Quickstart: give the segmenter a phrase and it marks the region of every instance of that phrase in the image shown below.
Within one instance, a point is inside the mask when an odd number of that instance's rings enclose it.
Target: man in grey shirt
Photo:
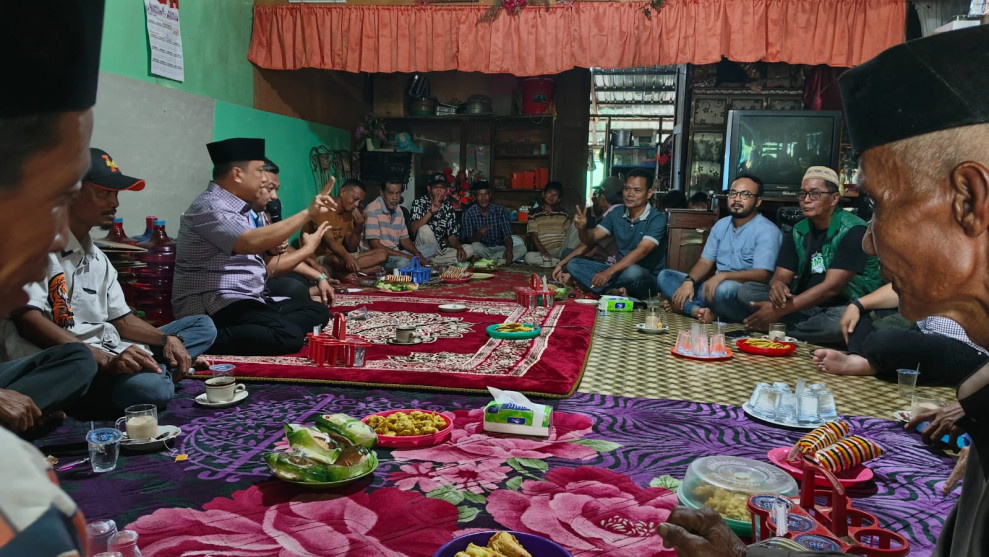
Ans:
[[[217,328],[217,337],[210,352],[215,354],[276,355],[296,353],[302,348],[307,333],[328,323],[329,311],[326,305],[310,300],[272,301],[265,291],[267,273],[263,254],[284,242],[308,222],[331,210],[335,203],[328,194],[334,183],[332,179],[323,191],[314,197],[308,208],[269,226],[256,228],[250,217],[251,204],[269,180],[264,170],[264,139],[233,138],[207,145],[214,166],[213,181],[181,217],[173,291],[173,306],[177,317],[206,313],[212,318]]]

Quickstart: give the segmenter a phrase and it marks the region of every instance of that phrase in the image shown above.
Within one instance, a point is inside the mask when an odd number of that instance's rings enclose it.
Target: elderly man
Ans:
[[[218,354],[278,355],[298,352],[303,346],[306,333],[327,323],[330,312],[325,304],[309,300],[272,301],[266,294],[266,265],[262,254],[279,246],[310,220],[318,219],[336,205],[327,193],[333,188],[333,179],[313,198],[308,208],[269,226],[256,227],[250,216],[251,205],[268,182],[268,176],[264,171],[264,139],[234,138],[212,143],[207,147],[214,166],[212,182],[182,216],[177,248],[176,267],[173,288],[173,304],[176,315],[185,316],[207,313],[217,326],[217,337],[210,352]]]
[[[387,255],[384,265],[387,270],[411,266],[411,257],[418,256],[422,265],[427,265],[429,261],[419,250],[410,238],[403,211],[400,206],[405,185],[396,178],[389,178],[384,182],[380,196],[368,206],[365,212],[365,241],[370,249],[384,251]]]
[[[748,329],[766,331],[772,322],[784,322],[790,336],[815,344],[836,344],[843,341],[840,325],[840,319],[848,302],[865,295],[881,286],[878,261],[863,251],[861,239],[865,233],[866,223],[861,219],[837,207],[840,197],[837,174],[830,168],[815,166],[805,172],[798,198],[804,218],[795,225],[791,234],[784,237],[773,276],[768,285],[757,282],[748,282],[738,289],[738,300],[744,306],[750,306],[755,311],[743,321]]]
[[[388,255],[384,249],[361,249],[361,238],[364,232],[365,218],[361,206],[366,194],[365,186],[360,180],[351,178],[345,181],[341,186],[335,199],[336,207],[321,218],[320,224],[326,222],[329,226],[322,234],[322,242],[315,250],[317,262],[325,265],[341,276],[347,276],[350,281],[356,280],[356,273],[372,273],[380,271]],[[307,225],[307,231],[315,232],[319,224],[312,222]]]
[[[448,198],[448,184],[443,174],[434,174],[427,183],[427,194],[419,197],[413,202],[411,212],[411,229],[415,237],[415,244],[422,254],[437,264],[448,265],[469,259],[473,254],[473,249],[468,245],[462,245],[459,240],[459,227],[452,203]]]
[[[507,211],[502,206],[492,203],[492,190],[488,181],[477,181],[471,186],[477,202],[464,212],[460,235],[460,242],[470,245],[476,258],[501,259],[508,264],[523,258],[527,250],[522,239],[513,235]]]
[[[742,174],[734,180],[727,195],[730,208],[730,216],[720,219],[712,228],[699,259],[686,274],[675,270],[667,269],[660,272],[657,282],[659,288],[674,309],[697,319],[703,323],[711,323],[715,314],[731,321],[741,321],[750,314],[749,308],[740,305],[737,296],[739,288],[747,282],[766,283],[773,272],[782,238],[779,228],[756,211],[762,202],[763,184],[757,177]]]
[[[102,0],[65,0],[54,11],[49,4],[29,2],[7,2],[0,4],[0,28],[10,75],[31,75],[18,86],[0,88],[0,186],[3,190],[0,205],[4,217],[0,239],[0,316],[28,301],[23,286],[44,276],[48,252],[64,249],[69,239],[66,214],[67,203],[79,191],[79,182],[89,166],[89,143],[93,122],[91,107],[95,102],[104,6]],[[48,557],[85,554],[85,519],[72,499],[60,488],[39,451],[0,426],[0,476],[8,479],[0,493],[0,510],[4,533],[0,538],[0,554]],[[70,353],[78,359],[60,375],[44,375],[38,367],[19,380],[19,386],[36,387],[40,393],[62,389],[58,382],[82,381],[82,393],[97,370],[91,353],[82,343],[48,350],[40,354]],[[4,426],[21,431],[41,418],[41,411],[32,399],[12,390],[0,389],[0,413]],[[9,364],[0,368],[0,379],[10,371]]]
[[[938,313],[960,323],[978,346],[989,346],[989,287],[985,279],[989,274],[989,101],[984,93],[989,84],[989,27],[984,26],[927,37],[891,48],[870,61],[847,72],[839,79],[852,146],[860,153],[859,165],[865,179],[860,185],[876,199],[875,219],[863,242],[865,251],[880,258],[883,270],[899,296],[901,312],[911,320]],[[960,383],[957,394],[960,402],[938,412],[916,416],[906,428],[911,429],[920,421],[934,419],[933,425],[924,431],[923,439],[938,439],[954,425],[964,427],[973,438],[960,499],[942,528],[934,557],[983,557],[989,554],[989,538],[984,534],[989,515],[987,456],[989,452],[989,366],[983,366]],[[679,508],[658,528],[665,545],[682,557],[748,557],[825,556],[833,553],[799,552],[754,547],[746,548],[716,514]]]
[[[70,235],[67,247],[49,254],[45,280],[28,285],[29,304],[11,314],[18,334],[8,334],[3,340],[7,353],[16,357],[32,354],[43,348],[82,342],[93,352],[99,371],[84,400],[85,407],[104,412],[122,412],[124,408],[137,404],[153,404],[163,410],[174,395],[175,386],[190,370],[193,360],[208,349],[215,339],[216,330],[211,320],[205,315],[189,316],[157,328],[133,314],[126,302],[114,268],[104,253],[94,244],[89,232],[94,226],[112,226],[120,191],[139,191],[145,189],[145,180],[124,175],[115,161],[104,151],[92,147],[90,169],[84,177],[82,190],[69,204]]]
[[[623,192],[624,210],[615,210],[606,215],[594,230],[586,230],[586,217],[579,206],[573,219],[582,243],[591,246],[610,236],[614,237],[618,252],[618,260],[612,265],[581,258],[571,259],[567,264],[567,271],[579,285],[598,294],[609,291],[640,298],[647,298],[658,289],[655,284],[656,277],[666,262],[666,216],[651,206],[649,202],[653,194],[652,174],[639,169],[629,172],[626,178]]]

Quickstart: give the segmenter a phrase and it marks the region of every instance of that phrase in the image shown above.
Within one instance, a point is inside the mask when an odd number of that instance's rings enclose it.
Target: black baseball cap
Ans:
[[[427,185],[431,186],[435,184],[441,183],[448,186],[448,182],[446,176],[443,174],[438,173],[430,175],[429,180]]]
[[[144,189],[146,185],[145,180],[124,175],[117,164],[107,152],[97,148],[90,148],[91,158],[91,165],[83,180],[104,189],[118,191],[128,190],[133,191],[139,191]]]

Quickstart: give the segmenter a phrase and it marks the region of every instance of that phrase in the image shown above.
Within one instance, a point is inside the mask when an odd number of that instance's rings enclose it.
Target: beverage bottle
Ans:
[[[146,228],[143,234],[134,238],[138,243],[146,241],[150,238],[153,232],[154,226],[154,222],[158,218],[155,216],[146,216]]]
[[[168,237],[165,227],[165,221],[159,219],[154,221],[153,229],[149,238],[145,241],[138,244],[139,247],[146,248],[149,253],[166,253],[175,254],[176,243]]]
[[[115,217],[110,231],[104,239],[113,242],[134,245],[138,243],[138,241],[132,238],[128,237],[123,228],[123,219],[119,217]]]

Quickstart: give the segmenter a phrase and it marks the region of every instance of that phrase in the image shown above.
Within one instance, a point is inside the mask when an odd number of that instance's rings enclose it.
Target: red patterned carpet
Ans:
[[[451,297],[438,289],[404,294],[366,293],[342,296],[334,306],[334,311],[347,312],[364,307],[368,310],[367,320],[348,320],[348,334],[370,341],[364,368],[334,367],[316,367],[305,357],[307,348],[298,355],[277,357],[215,356],[214,361],[235,363],[237,377],[248,379],[395,387],[466,392],[486,391],[488,386],[553,397],[571,396],[579,383],[590,346],[595,314],[595,308],[568,303],[550,308],[526,309],[510,300]],[[489,325],[505,322],[535,323],[543,329],[539,337],[529,340],[501,340],[489,338],[484,329]],[[422,342],[414,345],[395,345],[388,343],[394,337],[396,325],[415,324]],[[450,303],[466,304],[469,309],[460,313],[441,313],[437,306]]]

